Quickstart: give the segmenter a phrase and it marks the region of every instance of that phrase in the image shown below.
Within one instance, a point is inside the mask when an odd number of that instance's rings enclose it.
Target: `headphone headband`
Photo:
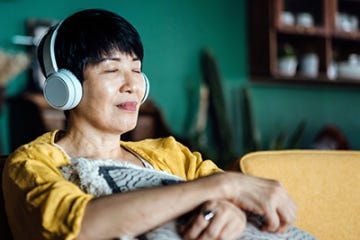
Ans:
[[[44,66],[46,77],[50,76],[53,73],[58,71],[58,67],[56,62],[55,51],[55,42],[58,30],[60,27],[62,22],[60,22],[55,28],[52,33],[49,34],[45,40],[43,48],[44,48],[42,54],[43,54]]]

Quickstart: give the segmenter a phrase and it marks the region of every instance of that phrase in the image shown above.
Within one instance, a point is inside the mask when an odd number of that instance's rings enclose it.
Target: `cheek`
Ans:
[[[112,85],[105,82],[102,82],[98,81],[94,83],[85,84],[84,82],[83,88],[83,92],[84,98],[85,98],[91,101],[92,100],[96,99],[98,101],[104,100],[113,94],[116,90],[116,88]]]
[[[108,82],[106,83],[105,83],[101,86],[102,91],[104,95],[112,96],[114,93],[118,91],[118,86],[114,84]],[[100,89],[100,86],[98,86],[99,87]]]

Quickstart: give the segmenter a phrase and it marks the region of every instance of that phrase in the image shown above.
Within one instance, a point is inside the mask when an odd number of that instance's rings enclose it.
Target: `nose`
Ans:
[[[132,93],[135,92],[136,88],[136,87],[133,81],[129,80],[129,78],[127,77],[124,82],[121,86],[120,88],[120,92]]]
[[[142,96],[144,91],[143,92],[144,85],[143,76],[140,74],[136,73],[128,73],[130,74],[125,74],[124,78],[124,82],[120,88],[120,92],[125,92],[131,94],[136,93],[134,94],[138,94],[139,98],[139,100]]]

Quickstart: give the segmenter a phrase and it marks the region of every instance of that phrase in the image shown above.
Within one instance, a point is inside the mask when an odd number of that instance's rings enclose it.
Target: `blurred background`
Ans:
[[[145,50],[143,69],[151,81],[150,101],[157,114],[157,119],[153,126],[154,130],[166,127],[168,133],[176,136],[194,150],[202,151],[205,157],[213,158],[220,166],[228,166],[235,159],[250,151],[274,149],[299,148],[314,148],[320,145],[318,141],[322,130],[333,130],[329,135],[344,143],[343,148],[360,149],[360,106],[360,88],[355,81],[348,84],[324,84],[314,80],[314,84],[302,81],[274,81],[271,73],[262,75],[260,82],[250,69],[254,61],[262,64],[261,59],[269,57],[264,49],[264,55],[250,61],[253,47],[260,49],[265,45],[269,47],[269,35],[258,33],[259,31],[268,32],[271,27],[272,9],[276,6],[282,6],[282,12],[292,7],[291,2],[274,0],[266,1],[269,5],[251,7],[246,0],[139,0],[135,1],[123,0],[78,0],[74,1],[18,0],[0,0],[0,49],[5,59],[18,68],[4,78],[0,93],[2,100],[0,114],[0,152],[6,155],[23,142],[34,137],[39,132],[63,127],[63,114],[48,108],[41,97],[41,78],[38,74],[33,58],[37,37],[43,33],[44,28],[67,16],[75,11],[87,8],[103,8],[116,12],[130,21],[138,30],[142,38]],[[254,36],[263,39],[259,46],[254,46]],[[318,0],[320,10],[325,6],[327,1]],[[254,23],[254,18],[268,23],[267,25]],[[319,10],[309,9],[310,13],[319,14]],[[0,60],[0,76],[8,67],[1,68]],[[267,14],[262,14],[260,10],[265,7]],[[315,24],[323,22],[315,18]],[[300,7],[296,11],[306,11]]]

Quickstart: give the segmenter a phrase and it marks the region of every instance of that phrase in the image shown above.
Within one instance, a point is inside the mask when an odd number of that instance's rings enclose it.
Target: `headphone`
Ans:
[[[80,80],[70,71],[66,69],[58,69],[55,56],[55,42],[58,30],[61,24],[61,21],[53,32],[48,35],[45,40],[42,53],[43,60],[46,79],[44,83],[43,92],[45,98],[49,105],[54,108],[60,110],[69,110],[76,107],[79,103],[82,97],[82,86]],[[145,84],[145,90],[144,95],[141,101],[141,104],[145,102],[149,94],[150,86],[149,81],[146,75],[143,72],[142,74]]]

